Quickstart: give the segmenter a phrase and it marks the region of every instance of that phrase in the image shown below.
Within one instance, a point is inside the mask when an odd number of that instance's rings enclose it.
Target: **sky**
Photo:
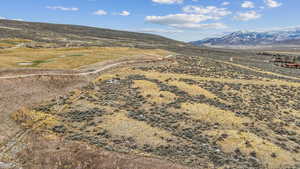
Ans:
[[[150,33],[156,34],[182,41],[193,41],[215,36],[219,36],[225,33],[241,30],[255,31],[289,27],[298,27],[300,24],[300,0],[203,0],[3,0],[0,9],[0,19],[9,19],[38,22],[46,22],[64,24],[72,24],[114,29],[121,30]]]

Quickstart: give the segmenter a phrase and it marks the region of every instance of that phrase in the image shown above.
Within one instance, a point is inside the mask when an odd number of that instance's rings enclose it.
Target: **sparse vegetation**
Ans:
[[[100,76],[92,83],[81,90],[71,93],[65,97],[54,101],[60,105],[50,102],[37,107],[33,110],[39,112],[43,111],[55,117],[60,121],[64,122],[65,132],[56,132],[58,136],[63,136],[70,140],[83,142],[112,151],[162,158],[176,162],[186,166],[208,168],[220,168],[228,166],[234,168],[255,168],[280,169],[299,166],[299,146],[297,133],[299,133],[298,116],[285,110],[290,107],[298,111],[299,91],[299,82],[272,78],[268,72],[259,72],[239,66],[217,62],[212,60],[196,57],[178,56],[174,63],[138,65],[133,68],[121,68]],[[210,71],[217,64],[221,64],[217,71]]]
[[[12,119],[13,119],[21,124],[23,127],[37,129],[45,129],[49,130],[58,125],[59,125],[59,122],[53,115],[44,113],[44,112],[29,110],[25,108],[24,108],[12,114]]]

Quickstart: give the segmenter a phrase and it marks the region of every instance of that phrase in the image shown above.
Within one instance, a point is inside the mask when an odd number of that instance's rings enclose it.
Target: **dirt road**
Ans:
[[[90,71],[91,72],[74,73],[67,73],[69,74],[63,73],[54,73],[48,72],[50,73],[31,74],[19,75],[10,76],[6,76],[0,77],[0,79],[9,79],[26,78],[31,77],[48,76],[86,76],[99,73],[105,70],[115,67],[125,64],[135,63],[151,61],[152,60],[145,60],[141,61],[127,61],[119,62],[107,65],[96,70]]]
[[[3,76],[1,77],[0,75],[0,79],[7,79],[26,78],[30,77],[49,76],[86,76],[100,73],[101,72],[108,69],[122,65],[130,64],[147,62],[158,61],[166,59],[175,56],[173,55],[169,55],[165,57],[157,59],[139,59],[115,61],[111,63],[102,63],[105,65],[99,65],[99,67],[94,70],[85,69],[83,72],[77,73],[59,73],[57,72],[53,73],[50,71],[51,72],[41,73],[36,73],[17,75]]]

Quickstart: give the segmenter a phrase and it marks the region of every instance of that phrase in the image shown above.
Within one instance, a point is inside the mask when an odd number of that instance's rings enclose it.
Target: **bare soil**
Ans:
[[[58,96],[62,95],[75,88],[77,88],[87,83],[86,79],[82,77],[49,77],[41,76],[39,77],[26,78],[12,79],[0,79],[0,113],[0,131],[1,135],[0,139],[0,143],[4,143],[7,139],[15,135],[19,131],[19,127],[10,119],[10,114],[24,107],[29,107],[42,102]]]
[[[120,153],[113,152],[109,151],[87,144],[80,142],[67,141],[58,137],[46,138],[42,136],[38,135],[31,135],[27,137],[27,140],[25,141],[30,143],[26,149],[17,155],[17,158],[21,161],[19,161],[24,169],[49,169],[72,168],[76,168],[81,169],[85,168],[94,169],[115,169],[119,168],[142,169],[165,169],[169,168],[176,169],[187,169],[189,168],[171,162],[159,159],[151,158],[143,156],[131,155]]]

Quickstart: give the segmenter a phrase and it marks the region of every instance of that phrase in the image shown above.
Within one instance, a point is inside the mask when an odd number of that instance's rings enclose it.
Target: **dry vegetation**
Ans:
[[[135,80],[134,83],[133,87],[134,87],[141,91],[142,96],[144,97],[148,97],[150,99],[148,99],[149,101],[161,104],[162,103],[169,103],[173,102],[176,98],[176,95],[170,92],[164,91],[160,91],[159,87],[155,84],[155,83],[143,80]]]
[[[113,135],[127,137],[131,137],[138,142],[137,143],[137,144],[142,145],[146,144],[153,145],[157,145],[166,144],[166,141],[161,138],[167,138],[171,139],[172,135],[168,132],[164,130],[162,130],[158,128],[152,127],[146,123],[141,121],[133,120],[135,119],[128,118],[128,113],[122,112],[116,114],[110,115],[103,117],[103,123],[98,126],[106,130]]]
[[[245,168],[272,169],[299,168],[300,162],[300,147],[299,143],[300,123],[299,119],[300,83],[293,78],[288,80],[277,77],[271,76],[269,72],[251,69],[238,65],[214,61],[199,57],[177,56],[176,62],[160,64],[151,64],[136,66],[132,68],[121,68],[102,75],[89,85],[80,90],[75,91],[57,100],[36,107],[28,113],[17,112],[14,117],[25,126],[32,126],[32,124],[45,124],[40,126],[40,131],[45,135],[49,134],[64,138],[69,142],[76,141],[110,151],[120,152],[132,155],[138,155],[164,159],[190,167],[203,168]],[[25,149],[21,154],[20,158],[30,169],[32,162],[26,162],[27,155],[23,154],[30,149]],[[42,150],[32,150],[30,155],[35,159]],[[76,161],[71,161],[70,166],[74,165]],[[54,118],[56,123],[50,123]],[[43,163],[39,162],[34,165],[40,165]],[[85,151],[77,150],[84,153]]]
[[[52,115],[51,114],[47,114],[43,112],[34,111],[23,108],[23,109],[20,110],[16,112],[12,113],[11,118],[22,125],[22,127],[36,129],[40,129],[44,130],[51,129],[56,126],[59,125],[59,121]]]
[[[145,49],[130,48],[122,47],[80,47],[78,48],[43,48],[39,49],[27,48],[5,49],[0,51],[0,68],[28,68],[51,69],[75,69],[84,66],[100,62],[127,58],[127,59],[148,57],[150,56],[159,57],[163,57],[172,54],[164,50],[154,49],[149,50]]]
[[[32,41],[30,40],[23,39],[13,38],[12,39],[10,38],[6,39],[0,39],[0,48],[10,48],[15,47],[21,44],[25,43],[29,43]]]

